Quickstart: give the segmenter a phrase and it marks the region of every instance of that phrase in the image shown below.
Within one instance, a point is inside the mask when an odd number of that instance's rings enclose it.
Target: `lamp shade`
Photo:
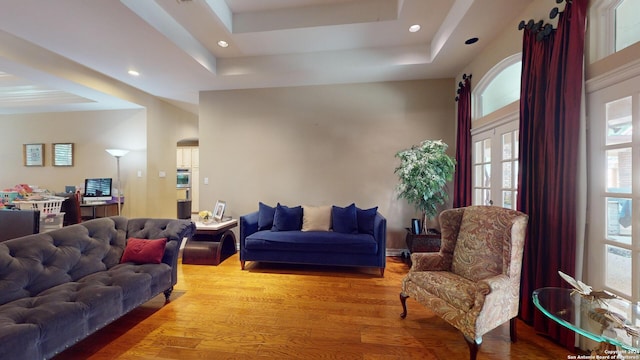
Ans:
[[[119,149],[106,149],[107,152],[111,155],[117,158],[121,157],[125,155],[129,152],[129,150]]]

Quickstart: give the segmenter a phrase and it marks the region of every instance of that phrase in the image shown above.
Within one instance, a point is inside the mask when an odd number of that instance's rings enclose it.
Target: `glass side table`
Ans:
[[[611,318],[612,314],[617,314],[624,324],[632,328],[640,328],[640,306],[623,299],[612,299],[596,301],[584,296],[570,289],[551,287],[534,290],[532,297],[535,306],[549,318],[567,328],[594,341],[601,343],[601,347],[597,350],[598,354],[608,355],[615,359],[614,353],[620,355],[638,356],[640,352],[640,340],[637,336],[630,333]]]

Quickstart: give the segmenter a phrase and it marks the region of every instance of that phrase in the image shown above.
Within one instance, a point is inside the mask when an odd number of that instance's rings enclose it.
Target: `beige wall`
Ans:
[[[83,186],[84,179],[90,177],[112,177],[115,185],[117,175],[115,159],[104,150],[108,148],[129,148],[131,152],[121,159],[121,175],[124,193],[127,198],[127,205],[123,209],[123,213],[132,213],[134,208],[144,209],[144,201],[133,195],[145,187],[134,175],[135,169],[146,169],[146,115],[144,110],[115,110],[103,111],[10,115],[0,116],[0,122],[4,128],[15,129],[0,142],[0,157],[3,163],[0,172],[0,185],[3,189],[21,183],[25,183],[56,192],[64,191],[66,185]],[[74,167],[52,167],[51,144],[57,142],[74,142]],[[24,167],[22,148],[25,143],[45,143],[45,167]]]
[[[212,209],[217,199],[227,200],[227,214],[235,217],[257,210],[259,200],[274,206],[278,202],[287,205],[334,205],[345,206],[353,202],[364,208],[379,206],[379,210],[388,220],[388,249],[404,249],[405,228],[416,214],[406,201],[397,199],[395,189],[397,178],[393,172],[398,163],[394,153],[426,139],[442,139],[451,145],[454,141],[454,92],[442,90],[453,88],[453,79],[358,84],[202,92],[200,96],[200,208]],[[202,181],[206,176],[210,180],[207,186]],[[455,151],[452,145],[449,151],[453,157]]]
[[[0,115],[0,124],[9,129],[23,129],[3,138],[0,142],[0,156],[3,160],[0,170],[0,188],[4,189],[20,183],[26,183],[56,192],[63,191],[66,185],[82,186],[86,177],[112,177],[116,186],[117,171],[115,159],[106,152],[106,148],[119,148],[131,150],[120,161],[122,186],[126,199],[122,215],[130,217],[176,217],[175,164],[176,143],[179,139],[197,137],[197,117],[160,101],[151,105],[151,111],[144,109],[8,115]],[[51,144],[58,142],[74,142],[74,167],[53,167],[51,159]],[[45,167],[23,167],[22,145],[27,143],[45,143]],[[159,171],[165,171],[166,177],[159,177]]]
[[[177,217],[176,166],[176,160],[177,142],[184,138],[198,138],[198,121],[196,115],[181,110],[165,102],[157,100],[148,110],[149,119],[147,123],[147,142],[148,146],[147,161],[148,180],[147,185],[147,203],[146,216],[153,217]],[[167,177],[161,177],[159,172],[164,172]]]
[[[160,99],[70,61],[65,58],[8,34],[0,30],[0,52],[4,59],[67,80],[77,86],[93,89],[102,96],[113,97],[129,102],[133,110],[51,113],[35,115],[10,115],[0,116],[2,127],[7,129],[0,144],[0,153],[3,163],[0,173],[0,187],[10,187],[19,182],[33,183],[55,190],[63,190],[65,185],[76,184],[87,176],[111,173],[115,179],[115,160],[104,151],[107,147],[120,147],[132,151],[120,160],[126,199],[123,215],[130,217],[177,217],[175,183],[176,161],[176,144],[181,138],[198,138],[198,116]],[[76,142],[77,164],[72,168],[52,168],[49,159],[46,167],[38,169],[22,167],[22,144],[32,142],[46,143],[49,150],[52,142]],[[165,171],[166,177],[159,177],[160,171]],[[10,165],[4,164],[7,157]]]

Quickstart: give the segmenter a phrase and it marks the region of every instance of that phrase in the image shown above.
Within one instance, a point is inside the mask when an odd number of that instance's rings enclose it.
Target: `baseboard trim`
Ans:
[[[403,254],[407,252],[407,249],[386,249],[386,256],[389,257],[399,257]]]

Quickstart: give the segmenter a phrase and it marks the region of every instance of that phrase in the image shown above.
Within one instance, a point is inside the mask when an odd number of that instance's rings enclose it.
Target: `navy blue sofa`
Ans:
[[[285,263],[342,266],[374,267],[378,269],[383,277],[386,264],[386,220],[380,213],[376,212],[373,227],[373,234],[363,233],[346,234],[333,231],[306,231],[296,230],[286,231],[258,230],[259,211],[240,216],[240,255],[241,267],[244,271],[246,261]]]

